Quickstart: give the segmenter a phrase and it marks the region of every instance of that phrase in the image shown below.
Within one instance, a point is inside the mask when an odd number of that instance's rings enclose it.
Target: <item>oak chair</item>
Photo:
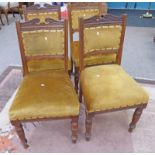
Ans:
[[[0,2],[0,6],[5,15],[7,22],[7,24],[9,24],[8,13],[9,11],[12,12],[14,18],[15,17],[14,12],[16,9],[19,13],[22,20],[22,17],[23,19],[22,14],[20,10],[19,3],[17,2]]]
[[[51,119],[71,119],[72,142],[75,143],[77,139],[78,124],[79,108],[79,101],[71,81],[68,74],[68,53],[67,55],[68,49],[68,30],[67,21],[57,21],[50,19],[46,19],[44,23],[40,23],[40,19],[33,19],[33,20],[23,23],[16,22],[16,25],[19,43],[22,62],[23,69],[23,73],[24,77],[21,83],[17,93],[15,97],[9,112],[10,121],[14,126],[19,137],[24,147],[27,148],[28,146],[22,126],[23,122],[35,121],[39,121]],[[63,62],[63,68],[59,69],[55,68],[55,60],[58,59]],[[30,67],[35,61],[37,65],[40,65],[39,70],[32,71],[32,68]]]
[[[70,41],[71,57],[71,72],[73,72],[73,65],[74,67],[75,74],[74,78],[75,76],[74,82],[75,80],[75,85],[76,91],[78,91],[79,73],[79,40],[74,41],[74,35],[79,32],[79,27],[78,18],[81,17],[86,18],[84,19],[89,18],[96,15],[103,14],[103,13],[106,14],[107,12],[107,8],[106,3],[92,2],[73,2],[68,4],[68,8],[69,24]],[[100,58],[94,59],[92,56],[88,61],[87,63],[94,64],[92,63],[97,63],[101,60]],[[114,58],[111,55],[109,59]],[[105,61],[107,61],[106,59]]]
[[[61,18],[61,11],[60,6],[54,6],[46,3],[42,6],[39,4],[35,4],[31,6],[27,7],[24,5],[22,6],[25,20],[26,21],[33,20],[31,19],[39,18],[41,22],[44,22],[46,18],[50,18],[56,20],[60,20]]]
[[[133,118],[129,126],[130,133],[135,128],[144,108],[146,107],[149,99],[148,95],[142,87],[126,73],[120,65],[121,61],[123,46],[125,32],[126,26],[126,22],[127,16],[123,15],[119,17],[107,14],[107,15],[93,17],[88,19],[80,19],[80,102],[83,96],[86,109],[86,118],[85,122],[86,130],[85,134],[86,140],[90,140],[91,134],[92,122],[92,118],[97,114],[108,112],[133,108],[137,108],[134,113]],[[99,56],[112,54],[116,54],[116,60],[115,64],[111,64],[103,65],[102,63],[95,66],[89,66],[86,62],[88,57],[95,56]]]

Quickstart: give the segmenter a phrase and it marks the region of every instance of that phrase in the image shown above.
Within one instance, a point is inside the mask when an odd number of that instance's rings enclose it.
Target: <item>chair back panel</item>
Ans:
[[[121,25],[105,25],[107,26],[102,26],[86,28],[84,30],[84,53],[87,53],[99,50],[118,50],[120,45],[120,41],[121,33],[122,28]]]
[[[68,49],[68,44],[67,40],[68,38],[68,34],[67,21],[57,21],[50,19],[46,19],[45,23],[40,23],[40,19],[33,19],[33,20],[23,23],[21,23],[17,22],[16,25],[17,29],[20,48],[21,55],[22,59],[24,75],[28,73],[30,71],[29,70],[28,66],[32,66],[31,68],[38,70],[36,66],[39,66],[39,62],[40,62],[40,66],[44,66],[41,68],[46,68],[47,65],[48,67],[49,68],[56,68],[48,65],[57,60],[57,62],[61,61],[63,62],[65,71],[68,71],[68,53],[67,55]],[[53,65],[57,65],[55,64],[53,63]]]
[[[82,17],[86,19],[87,18],[89,18],[93,16],[101,14],[106,13],[107,10],[104,10],[104,6],[103,6],[104,4],[103,3],[89,2],[79,3],[81,2],[73,2],[69,4],[68,8],[69,16],[70,28],[73,32],[74,31],[78,32],[79,27],[79,23],[78,21],[79,17]]]
[[[36,30],[32,31],[26,31],[22,32],[22,36],[24,48],[25,55],[27,56],[44,55],[48,55],[52,54],[54,55],[58,54],[63,54],[64,52],[64,31],[62,30]]]
[[[61,15],[60,6],[53,6],[45,3],[42,7],[40,4],[36,4],[26,8],[26,6],[23,6],[24,14],[26,22],[27,21],[37,18],[39,18],[41,23],[42,23],[43,21],[44,23],[46,18],[50,18],[55,20],[59,20],[61,19]]]
[[[127,16],[125,15],[120,16],[120,17],[108,14],[107,15],[95,16],[88,19],[80,19],[80,70],[82,70],[85,66],[86,68],[86,59],[92,56],[97,56],[111,54],[116,54],[116,63],[120,65],[121,61],[123,46],[125,32],[126,26],[126,22]],[[95,65],[100,65],[98,64],[92,64]]]
[[[79,17],[83,17],[85,19],[89,18],[96,15],[99,15],[99,9],[95,7],[94,10],[92,7],[92,9],[78,10],[73,10],[71,13],[72,25],[72,29],[75,30],[79,29],[79,24],[78,19]]]

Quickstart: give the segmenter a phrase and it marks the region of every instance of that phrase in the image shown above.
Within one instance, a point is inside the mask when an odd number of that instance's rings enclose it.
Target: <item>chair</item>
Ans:
[[[55,20],[60,20],[61,18],[61,11],[60,6],[53,6],[49,4],[45,3],[42,7],[40,4],[37,4],[27,7],[27,9],[25,5],[23,5],[23,11],[25,20],[27,21],[37,18],[39,18],[41,22],[44,22],[46,18],[51,18]]]
[[[8,13],[10,10],[12,12],[13,16],[14,17],[15,17],[14,12],[15,9],[17,9],[20,15],[20,16],[22,20],[22,14],[20,10],[19,3],[17,2],[2,2],[0,3],[0,7],[1,7],[3,12],[4,12],[7,22],[7,24],[9,24]]]
[[[71,72],[73,72],[73,67],[74,65],[75,76],[75,80],[74,78],[75,84],[75,88],[78,93],[78,89],[79,73],[79,40],[76,40],[75,42],[74,36],[78,31],[79,33],[79,28],[78,19],[79,17],[88,18],[97,15],[105,13],[106,15],[107,11],[107,8],[106,3],[102,3],[90,2],[82,3],[74,2],[68,4],[69,24],[70,36],[70,40],[71,58]],[[86,62],[91,64],[99,62],[102,59],[100,58],[95,59],[92,57]],[[110,59],[114,57],[112,56],[110,56],[110,58],[107,58],[108,60],[104,60],[109,62],[109,60]]]
[[[86,140],[90,140],[91,135],[92,119],[95,115],[106,112],[110,112],[119,110],[123,110],[132,108],[136,108],[134,113],[133,118],[130,124],[129,131],[132,132],[136,125],[141,115],[143,110],[147,105],[149,99],[148,95],[142,87],[126,73],[120,65],[121,61],[123,46],[126,24],[126,15],[122,15],[121,17],[117,17],[112,15],[107,14],[107,15],[93,17],[88,19],[80,19],[80,100],[82,100],[82,95],[85,103],[86,111],[86,130],[85,137],[86,135]],[[95,56],[108,55],[113,53],[117,55],[115,64],[109,64],[105,65],[99,64],[96,66],[88,66],[86,62],[88,57]]]
[[[16,25],[18,36],[23,68],[23,73],[24,77],[22,81],[9,111],[9,117],[11,122],[14,126],[19,137],[24,147],[27,148],[28,146],[22,126],[23,122],[35,121],[39,121],[51,119],[71,119],[72,141],[74,144],[77,139],[78,122],[79,110],[79,101],[71,81],[68,74],[68,66],[67,62],[68,56],[67,54],[68,50],[68,41],[67,43],[68,32],[67,21],[57,21],[50,19],[45,20],[46,24],[44,23],[40,23],[40,19],[36,19],[23,23],[16,22]],[[29,64],[31,61],[35,61],[42,66],[43,64],[46,66],[40,70],[33,72],[29,68]],[[57,59],[63,61],[64,67],[61,69],[54,69],[55,66],[52,66],[52,61],[55,61]],[[47,68],[47,64],[43,62],[46,60],[50,61],[48,62],[49,67]]]

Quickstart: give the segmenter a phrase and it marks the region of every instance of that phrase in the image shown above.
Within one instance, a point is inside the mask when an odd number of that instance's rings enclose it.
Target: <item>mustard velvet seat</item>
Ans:
[[[95,64],[98,65],[96,64],[109,63],[115,63],[116,61],[116,54],[107,54],[109,55],[95,56],[87,57],[85,60],[85,65],[89,65],[87,66]],[[72,48],[72,58],[75,63],[75,66],[78,67],[79,67],[79,54],[80,48],[79,41],[75,41],[74,43],[73,41]]]
[[[11,121],[16,120],[22,120],[26,119],[26,120],[30,119],[43,118],[63,117],[70,116],[77,116],[79,113],[79,102],[77,96],[70,80],[68,74],[63,71],[52,71],[50,70],[48,71],[33,73],[26,75],[23,80],[16,95],[12,105],[10,109],[9,115]]]
[[[108,110],[113,109],[124,108],[122,107],[132,106],[140,104],[145,104],[147,103],[149,98],[148,95],[139,84],[132,79],[122,68],[121,66],[117,65],[103,65],[101,66],[96,66],[87,68],[82,71],[80,81],[84,98],[88,112],[92,112]]]

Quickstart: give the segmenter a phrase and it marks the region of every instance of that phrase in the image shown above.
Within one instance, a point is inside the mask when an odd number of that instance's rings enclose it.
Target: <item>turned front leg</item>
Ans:
[[[127,131],[132,132],[133,130],[134,129],[135,129],[137,123],[140,118],[141,115],[144,108],[145,107],[140,107],[136,108],[136,109],[133,115],[132,121],[129,126],[129,130]]]
[[[78,136],[78,117],[74,117],[73,119],[72,117],[71,123],[72,137],[72,143],[76,143]]]
[[[85,126],[86,128],[85,137],[87,141],[89,141],[91,137],[92,123],[92,116],[88,114],[86,114]]]
[[[16,122],[12,122],[10,123],[14,126],[18,136],[21,142],[24,147],[24,148],[28,148],[29,146],[27,143],[27,139],[26,139],[24,131],[22,125],[20,121]]]

